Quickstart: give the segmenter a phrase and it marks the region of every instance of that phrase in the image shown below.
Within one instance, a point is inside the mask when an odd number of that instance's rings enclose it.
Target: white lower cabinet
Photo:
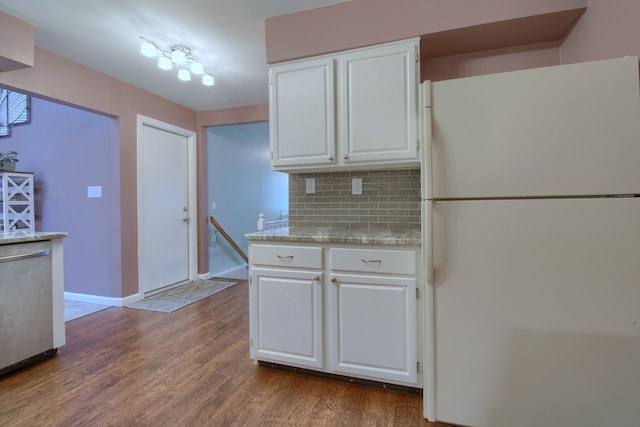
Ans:
[[[305,247],[286,245],[262,245],[250,245],[249,252],[251,264],[250,289],[250,353],[253,358],[305,367],[318,368],[323,367],[323,341],[322,334],[323,326],[322,273],[322,248]]]
[[[250,313],[251,357],[258,360],[312,369],[324,372],[415,387],[421,387],[418,362],[421,358],[421,341],[419,332],[418,249],[389,247],[372,250],[359,245],[334,246],[327,244],[296,246],[285,244],[264,244],[250,243]]]
[[[387,381],[416,384],[418,375],[416,337],[416,280],[407,278],[371,277],[335,274],[332,278],[331,301],[331,334],[334,340],[330,362],[331,370],[341,373],[375,378]]]
[[[254,305],[253,309],[255,326],[252,333],[251,352],[252,357],[316,368],[323,367],[322,346],[322,286],[318,273],[299,271],[278,271],[257,268],[252,270],[251,278],[252,284],[251,293]]]

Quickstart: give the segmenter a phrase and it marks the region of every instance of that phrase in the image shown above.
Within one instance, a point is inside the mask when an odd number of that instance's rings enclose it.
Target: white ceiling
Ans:
[[[168,99],[197,111],[212,110],[264,103],[268,102],[268,91],[264,28],[265,18],[321,7],[347,0],[23,0],[0,0],[0,10],[34,25],[37,46]],[[176,78],[177,71],[162,71],[157,66],[157,60],[140,55],[140,36],[146,37],[165,49],[174,43],[188,46],[214,76],[216,84],[212,87],[204,87],[197,78],[185,83]]]

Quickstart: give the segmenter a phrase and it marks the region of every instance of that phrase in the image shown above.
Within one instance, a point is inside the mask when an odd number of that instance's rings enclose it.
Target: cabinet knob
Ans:
[[[336,277],[332,276],[330,280],[331,280],[332,283],[336,283],[337,281]]]
[[[320,280],[320,276],[319,275],[315,275],[314,277],[314,281],[318,281]]]
[[[328,159],[331,161],[335,160],[334,159],[334,157],[330,155],[329,157],[328,155]]]
[[[347,154],[346,153],[343,157],[344,160],[348,160],[349,159],[349,155]]]

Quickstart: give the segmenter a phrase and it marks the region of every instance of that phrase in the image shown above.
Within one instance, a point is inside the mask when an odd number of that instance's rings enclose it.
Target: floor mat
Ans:
[[[140,301],[126,305],[126,307],[163,312],[171,312],[225,289],[237,283],[235,282],[220,281],[208,279],[206,280],[197,280],[193,282],[150,297]]]

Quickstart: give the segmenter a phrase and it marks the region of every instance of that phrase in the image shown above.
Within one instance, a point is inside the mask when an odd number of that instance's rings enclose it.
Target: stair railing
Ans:
[[[248,256],[244,252],[224,229],[215,219],[213,216],[210,216],[210,221],[212,225],[216,228],[229,243],[235,250],[244,260],[244,261],[248,263]]]

